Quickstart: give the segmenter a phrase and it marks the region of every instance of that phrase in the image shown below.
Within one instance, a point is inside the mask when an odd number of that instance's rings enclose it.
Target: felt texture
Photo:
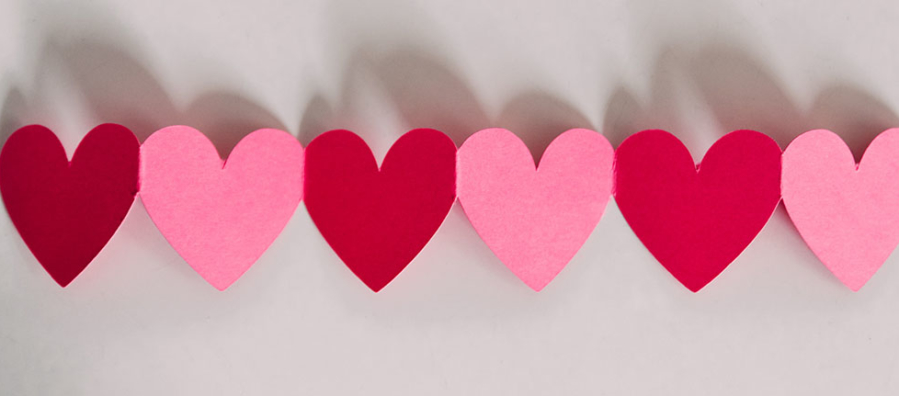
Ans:
[[[467,139],[457,153],[457,193],[461,204],[472,225],[487,245],[514,274],[535,291],[540,291],[565,267],[589,236],[602,216],[611,194],[614,152],[610,144],[601,134],[585,129],[572,129],[558,136],[547,148],[537,167],[527,146],[510,131],[503,129],[487,129],[478,132]]]
[[[432,237],[446,217],[455,199],[455,170],[456,148],[452,140],[442,133],[432,129],[415,129],[400,137],[386,155],[380,169],[370,149],[363,140],[352,132],[344,130],[330,131],[315,138],[308,146],[306,152],[305,202],[309,214],[324,238],[343,261],[368,287],[377,292],[395,278],[413,259]]]
[[[64,148],[53,132],[44,126],[34,125],[22,127],[9,137],[0,154],[0,192],[10,218],[26,244],[43,267],[59,285],[65,287],[82,272],[113,236],[131,207],[138,189],[139,142],[132,132],[118,124],[103,124],[94,128],[84,137],[69,162]]]
[[[674,136],[662,130],[648,130],[632,135],[623,142],[616,152],[616,183],[614,195],[622,214],[636,235],[661,264],[679,281],[691,291],[698,291],[720,274],[748,245],[768,221],[780,199],[781,150],[770,137],[754,131],[742,130],[729,133],[712,145],[699,165],[695,165],[689,150]]]
[[[786,149],[783,156],[783,200],[790,218],[809,247],[824,264],[841,282],[854,291],[858,291],[884,263],[899,242],[899,129],[889,129],[876,137],[869,146],[858,165],[846,144],[835,134],[826,130],[813,130],[800,135]]]
[[[294,137],[280,130],[262,129],[250,133],[237,144],[226,161],[222,160],[213,144],[198,130],[185,126],[171,126],[157,131],[146,140],[141,149],[141,199],[154,223],[165,238],[193,269],[218,290],[225,290],[251,267],[280,233],[296,209],[302,197],[304,155],[302,146]]]

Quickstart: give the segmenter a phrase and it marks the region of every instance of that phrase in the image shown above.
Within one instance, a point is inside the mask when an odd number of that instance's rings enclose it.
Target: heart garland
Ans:
[[[402,272],[439,229],[457,196],[466,214],[483,241],[520,280],[539,292],[568,264],[600,220],[610,196],[614,196],[623,216],[642,243],[676,279],[693,292],[702,289],[738,257],[765,225],[781,198],[800,235],[826,267],[854,292],[868,281],[899,243],[899,129],[886,130],[873,141],[858,164],[840,137],[826,130],[809,131],[794,140],[783,153],[772,139],[755,131],[735,131],[717,140],[697,166],[686,147],[672,134],[658,130],[643,131],[626,139],[616,150],[597,132],[579,129],[564,132],[552,142],[537,165],[527,148],[510,130],[488,129],[474,134],[458,149],[446,135],[433,129],[414,129],[397,140],[379,166],[365,142],[351,131],[335,130],[315,138],[306,149],[286,132],[265,128],[247,135],[224,161],[203,133],[182,125],[157,130],[142,145],[126,127],[105,123],[88,132],[69,161],[57,135],[41,125],[24,126],[10,136],[0,152],[0,190],[7,212],[28,248],[52,278],[63,287],[72,282],[112,238],[138,194],[159,231],[198,274],[216,288],[223,291],[245,273],[277,237],[302,199],[315,225],[340,259],[372,290],[378,292]]]

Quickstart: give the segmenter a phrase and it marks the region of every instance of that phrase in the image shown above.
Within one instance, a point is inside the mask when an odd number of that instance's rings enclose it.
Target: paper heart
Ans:
[[[609,143],[601,134],[585,129],[572,129],[560,135],[548,146],[537,167],[527,146],[511,132],[504,129],[487,129],[476,133],[466,140],[458,152],[457,194],[464,211],[475,229],[488,246],[507,267],[526,284],[537,292],[543,289],[567,264],[584,243],[602,216],[611,194],[614,151]]]
[[[696,292],[720,274],[750,243],[770,218],[780,199],[781,150],[772,139],[758,132],[745,130],[731,132],[720,139],[708,150],[699,167],[695,164],[687,148],[673,135],[661,130],[651,130],[638,133],[626,139],[616,151],[616,174],[615,199],[624,217],[637,236],[662,265],[690,290]]]
[[[0,191],[9,216],[25,242],[36,258],[55,281],[64,287],[80,274],[112,237],[131,207],[138,187],[139,142],[132,132],[120,125],[103,124],[94,128],[83,138],[71,160],[67,159],[65,149],[52,131],[40,125],[24,126],[11,135],[0,153]]]
[[[397,140],[385,157],[380,169],[370,149],[362,139],[350,131],[336,130],[320,135],[309,144],[306,151],[305,202],[310,216],[329,245],[346,264],[368,287],[377,292],[397,276],[427,243],[445,219],[455,199],[455,145],[445,134],[431,129],[416,129],[405,134]]]
[[[809,131],[796,138],[786,149],[783,156],[783,200],[790,218],[809,247],[833,274],[852,291],[858,291],[881,266],[899,243],[899,129],[891,129],[882,133],[872,141],[858,165],[846,144],[835,134],[826,130]]]
[[[200,131],[184,126],[171,126],[160,130],[151,135],[141,147],[141,199],[149,215],[164,237],[192,268],[217,289],[224,290],[246,272],[281,232],[303,197],[303,148],[295,138],[283,131],[271,129],[260,129],[244,137],[234,148],[226,161],[222,160],[213,144]]]

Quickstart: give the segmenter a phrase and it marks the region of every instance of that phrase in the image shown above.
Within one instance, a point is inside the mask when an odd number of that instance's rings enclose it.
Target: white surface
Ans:
[[[217,292],[189,268],[160,235],[137,202],[116,235],[88,269],[65,290],[58,287],[33,258],[4,214],[0,220],[0,395],[319,394],[681,394],[698,395],[895,394],[899,388],[899,264],[895,255],[860,293],[853,294],[828,273],[803,243],[781,207],[748,249],[712,284],[695,296],[675,281],[640,244],[612,202],[595,232],[569,266],[541,294],[533,293],[498,262],[470,227],[458,205],[421,255],[383,293],[373,294],[347,270],[317,232],[302,205],[275,243],[247,274],[226,292]],[[226,152],[245,134],[257,127],[280,127],[298,136],[303,145],[328,128],[354,128],[382,156],[398,135],[412,127],[437,127],[460,143],[480,127],[499,126],[517,131],[538,155],[553,137],[570,126],[599,129],[617,146],[628,134],[653,126],[674,131],[698,157],[722,134],[734,128],[758,128],[785,146],[793,136],[815,127],[832,128],[849,141],[858,156],[877,132],[899,124],[894,110],[899,104],[899,3],[892,1],[567,1],[316,1],[140,1],[38,2],[0,1],[0,81],[2,138],[24,123],[44,123],[59,133],[70,151],[90,127],[101,122],[123,122],[143,139],[160,126],[181,123],[201,128]]]

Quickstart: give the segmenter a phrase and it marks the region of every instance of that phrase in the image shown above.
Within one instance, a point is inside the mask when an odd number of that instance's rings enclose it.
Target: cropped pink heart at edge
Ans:
[[[155,132],[141,146],[140,197],[149,215],[164,237],[192,268],[217,289],[224,290],[239,278],[264,252],[281,232],[302,199],[303,185],[304,151],[300,143],[286,132],[273,129],[260,129],[244,137],[234,148],[226,162],[222,160],[213,144],[198,130],[184,126],[171,126]]]
[[[850,150],[840,137],[828,130],[813,130],[800,135],[786,149],[783,156],[783,201],[790,218],[809,247],[823,263],[841,282],[854,291],[858,291],[882,265],[899,243],[899,129],[889,129],[877,136],[868,146],[858,166]]]
[[[487,129],[476,133],[466,140],[458,152],[457,193],[461,204],[472,225],[487,245],[510,270],[533,290],[540,291],[562,270],[582,246],[599,221],[610,198],[613,181],[612,170],[614,152],[608,141],[596,132],[584,129],[572,129],[560,135],[548,146],[537,167],[532,155],[524,143],[510,131],[503,129]]]

